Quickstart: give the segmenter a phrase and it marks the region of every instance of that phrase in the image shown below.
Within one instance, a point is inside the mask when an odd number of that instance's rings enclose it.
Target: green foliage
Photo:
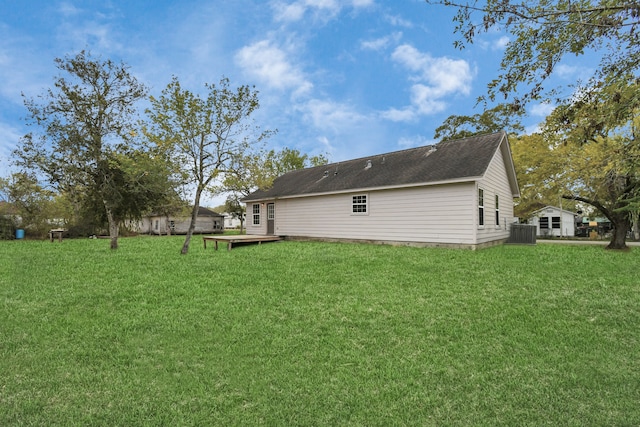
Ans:
[[[640,425],[640,366],[638,333],[640,294],[637,274],[640,252],[614,253],[590,246],[504,246],[474,251],[346,244],[286,242],[238,247],[229,252],[194,247],[190,257],[174,257],[180,237],[123,239],[119,252],[104,252],[102,240],[64,240],[62,244],[45,242],[0,242],[0,331],[1,425],[397,425],[502,426],[525,425]]]
[[[34,169],[43,173],[54,186],[86,211],[96,210],[108,220],[112,249],[117,248],[118,228],[125,215],[139,215],[141,210],[147,208],[142,203],[126,205],[139,197],[148,200],[142,193],[134,196],[127,194],[133,188],[124,188],[127,171],[118,169],[121,164],[119,160],[128,147],[127,143],[134,132],[135,103],[146,96],[147,89],[130,74],[126,65],[107,60],[93,59],[90,54],[83,51],[74,56],[56,59],[56,65],[63,75],[55,78],[54,88],[46,91],[38,100],[25,100],[30,122],[39,128],[40,133],[30,133],[23,138],[20,147],[13,152],[18,164],[28,170]]]
[[[557,205],[558,197],[562,196],[566,200],[563,207],[571,209],[578,203],[590,205],[611,221],[615,229],[609,247],[619,249],[625,248],[626,235],[631,225],[631,219],[640,209],[640,145],[637,139],[639,122],[637,118],[628,122],[626,126],[609,127],[604,125],[596,131],[592,125],[598,121],[583,115],[589,110],[596,115],[591,105],[584,105],[571,110],[570,106],[556,109],[546,120],[543,133],[512,139],[512,150],[522,196],[515,209],[519,216],[526,217],[534,210],[548,204]],[[576,113],[571,120],[567,120],[567,111]],[[603,111],[602,116],[609,114]]]
[[[481,114],[476,114],[472,116],[465,116],[453,115],[448,117],[442,125],[435,129],[434,138],[440,140],[449,140],[469,137],[481,134],[498,132],[503,130],[512,133],[516,133],[524,131],[520,121],[523,111],[513,109],[509,104],[500,104],[493,108],[484,110]]]
[[[328,160],[324,155],[310,156],[306,154],[301,154],[299,150],[286,147],[279,151],[274,150],[254,152],[235,157],[232,166],[225,176],[222,186],[218,188],[216,192],[227,192],[231,193],[230,199],[239,199],[258,189],[269,188],[277,177],[291,171],[319,165],[327,164]]]
[[[605,84],[600,88],[582,93],[577,93],[570,99],[556,107],[545,123],[545,134],[561,135],[565,142],[581,145],[617,134],[628,134],[627,139],[633,140],[638,125],[637,118],[640,111],[640,79],[635,79],[632,75],[628,75],[623,79]],[[637,165],[637,155],[635,159]]]
[[[427,2],[456,7],[458,12],[454,19],[456,30],[462,37],[454,43],[461,49],[468,43],[473,43],[480,34],[499,29],[512,37],[507,46],[500,65],[501,75],[489,84],[489,98],[493,100],[498,93],[506,97],[514,96],[513,103],[516,107],[521,107],[531,100],[557,95],[555,90],[545,90],[544,85],[562,59],[568,56],[579,56],[588,52],[599,57],[601,61],[588,81],[578,85],[587,92],[604,84],[624,81],[630,73],[637,75],[640,58],[640,51],[637,47],[640,40],[640,3],[636,0],[625,1],[591,0],[570,1],[566,0],[551,2],[544,0],[521,2],[509,0],[489,0],[480,5],[476,3],[460,3],[449,0]]]
[[[14,225],[24,229],[32,236],[43,236],[51,227],[47,220],[54,219],[51,215],[54,204],[54,193],[41,186],[34,174],[22,172],[12,174],[9,178],[0,180],[0,192],[6,195],[7,206],[11,206],[11,212],[7,212],[13,219]]]
[[[559,152],[566,150],[565,146],[548,141],[540,134],[533,134],[510,138],[510,142],[517,178],[519,184],[521,196],[516,202],[515,215],[521,218],[529,218],[533,212],[547,205],[557,206],[561,195],[566,193],[566,188],[570,186],[566,174],[565,154]],[[574,210],[575,202],[572,207],[568,201],[563,207],[568,210]]]
[[[197,212],[203,192],[210,190],[218,180],[224,179],[224,175],[231,172],[234,165],[240,162],[275,132],[269,131],[259,132],[257,127],[252,126],[249,120],[251,116],[259,107],[258,91],[244,84],[235,89],[231,88],[229,79],[223,77],[217,86],[213,84],[205,84],[208,94],[203,98],[182,87],[177,77],[174,76],[159,98],[150,97],[151,108],[146,111],[150,121],[149,127],[144,129],[146,137],[160,148],[167,159],[171,159],[174,172],[184,178],[185,182],[193,188],[194,196],[190,226],[182,250],[182,255],[188,252],[190,240],[194,230]]]
[[[600,90],[578,95],[569,102],[560,106],[547,118],[544,129],[547,140],[562,141],[562,148],[558,147],[555,154],[562,156],[566,184],[563,196],[568,199],[580,201],[595,207],[610,220],[615,228],[610,247],[615,248],[624,248],[627,231],[631,228],[631,217],[640,210],[640,143],[638,139],[640,122],[638,118],[640,107],[640,82],[630,79],[625,82],[616,82],[603,86]]]

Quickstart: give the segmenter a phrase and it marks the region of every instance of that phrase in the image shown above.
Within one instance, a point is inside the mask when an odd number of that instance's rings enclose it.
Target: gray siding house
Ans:
[[[181,214],[171,215],[169,216],[157,214],[151,214],[140,221],[134,229],[140,233],[144,233],[161,235],[172,234],[187,234],[191,219],[191,212],[186,210]],[[204,207],[200,206],[198,210],[194,232],[196,234],[224,233],[224,216]]]
[[[520,196],[507,133],[497,133],[441,142],[435,145],[393,152],[289,172],[277,178],[270,189],[256,191],[245,198],[247,217],[246,226],[248,234],[283,236],[287,238],[360,241],[421,246],[440,246],[476,248],[502,243],[509,237],[509,225],[513,220],[513,199]]]

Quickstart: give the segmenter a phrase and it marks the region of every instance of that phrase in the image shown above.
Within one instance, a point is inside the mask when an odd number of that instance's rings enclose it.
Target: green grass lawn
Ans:
[[[640,426],[640,250],[621,253],[590,246],[503,246],[475,251],[309,242],[284,242],[236,247],[232,251],[203,249],[201,239],[195,235],[188,256],[179,255],[183,237],[145,237],[121,239],[119,251],[109,251],[107,240],[23,241],[0,242],[0,426],[142,425],[193,426],[299,425],[572,426]]]

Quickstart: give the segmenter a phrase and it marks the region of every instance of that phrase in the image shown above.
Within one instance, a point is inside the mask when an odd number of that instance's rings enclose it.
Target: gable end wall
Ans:
[[[483,178],[477,182],[477,187],[484,189],[484,194],[485,224],[483,228],[477,227],[477,243],[482,244],[499,240],[506,240],[509,235],[509,228],[514,216],[514,206],[511,186],[510,186],[504,159],[502,154],[502,150],[497,150]],[[496,193],[499,197],[500,224],[496,226],[495,213],[495,197]],[[478,210],[476,207],[475,214],[476,225],[478,222]],[[477,204],[477,190],[475,198]]]

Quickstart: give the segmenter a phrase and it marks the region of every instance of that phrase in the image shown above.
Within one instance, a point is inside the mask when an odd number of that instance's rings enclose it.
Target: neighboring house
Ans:
[[[152,214],[142,219],[137,227],[137,231],[141,233],[156,234],[164,235],[169,234],[187,234],[191,219],[190,214],[190,209],[184,211],[179,215],[168,215]],[[194,232],[195,234],[216,233],[222,233],[224,230],[224,216],[204,207],[199,207]]]
[[[289,172],[277,178],[270,189],[255,191],[243,200],[247,206],[246,234],[267,235],[274,234],[290,238],[363,241],[424,246],[444,246],[476,248],[504,242],[509,237],[509,223],[513,221],[513,198],[520,196],[507,133],[498,133],[442,142],[435,145],[399,151]]]
[[[236,216],[226,212],[223,212],[225,213],[220,214],[224,216],[224,228],[227,229],[234,229],[238,228],[238,230],[241,226],[241,219]]]
[[[529,223],[537,226],[537,236],[546,237],[546,236],[565,237],[575,237],[576,222],[578,215],[577,213],[565,210],[552,206],[547,206],[533,212],[530,218]]]

